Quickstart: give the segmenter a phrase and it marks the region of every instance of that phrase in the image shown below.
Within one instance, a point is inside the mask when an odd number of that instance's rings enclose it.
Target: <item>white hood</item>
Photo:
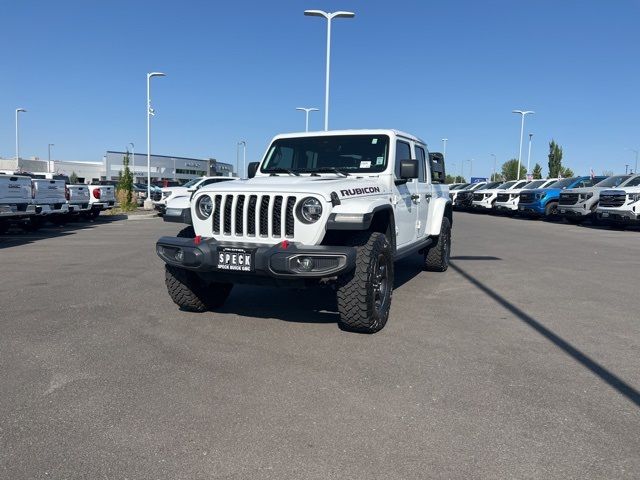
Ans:
[[[257,193],[270,192],[300,194],[315,194],[321,196],[327,201],[331,201],[331,193],[335,192],[340,199],[345,198],[358,197],[388,193],[387,189],[379,176],[358,177],[354,175],[346,177],[336,176],[332,174],[319,176],[302,175],[298,176],[289,176],[279,173],[277,177],[265,176],[260,176],[249,179],[243,179],[232,182],[224,182],[208,185],[198,190],[198,194],[205,192]]]

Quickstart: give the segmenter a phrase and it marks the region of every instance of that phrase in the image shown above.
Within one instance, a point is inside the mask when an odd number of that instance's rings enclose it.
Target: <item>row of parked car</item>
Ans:
[[[517,214],[529,217],[544,217],[550,219],[565,218],[568,222],[577,224],[589,219],[594,223],[601,223],[621,227],[629,225],[640,225],[640,174],[600,176],[586,176],[558,179],[546,179],[499,182],[487,182],[455,184],[450,185],[450,195],[455,209],[462,210],[490,211],[497,213]]]
[[[112,209],[116,203],[114,185],[99,185],[71,184],[68,177],[52,174],[31,175],[6,172],[0,172],[0,233],[4,233],[12,224],[20,226],[28,230],[36,230],[47,221],[57,224],[64,224],[75,216],[94,220],[102,211]]]

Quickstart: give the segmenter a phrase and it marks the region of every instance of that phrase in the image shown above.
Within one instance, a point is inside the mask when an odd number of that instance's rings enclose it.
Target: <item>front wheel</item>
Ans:
[[[545,210],[545,217],[549,219],[556,219],[558,215],[558,203],[556,202],[550,202],[546,205]]]
[[[377,232],[368,232],[356,240],[357,255],[355,269],[342,277],[339,283],[337,293],[337,300],[340,317],[338,326],[345,330],[363,333],[374,333],[382,329],[388,320],[393,290],[394,272],[393,257],[390,244],[385,235]]]
[[[232,289],[233,284],[216,282],[208,284],[204,282],[197,274],[189,270],[169,265],[165,265],[165,281],[169,295],[176,305],[187,311],[200,312],[204,312],[211,309],[220,307],[224,304]]]

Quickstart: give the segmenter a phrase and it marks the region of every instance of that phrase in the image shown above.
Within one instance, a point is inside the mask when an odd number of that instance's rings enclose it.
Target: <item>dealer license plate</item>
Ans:
[[[241,272],[254,272],[254,251],[249,249],[230,247],[222,247],[217,250],[218,258],[217,269],[221,270]]]

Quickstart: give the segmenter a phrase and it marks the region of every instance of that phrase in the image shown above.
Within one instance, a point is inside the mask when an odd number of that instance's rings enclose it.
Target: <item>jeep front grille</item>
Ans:
[[[220,235],[230,237],[253,237],[258,236],[266,238],[293,238],[295,233],[295,225],[294,210],[297,198],[293,196],[271,195],[261,195],[219,194],[214,196],[214,210],[212,216],[212,228],[214,235]]]

